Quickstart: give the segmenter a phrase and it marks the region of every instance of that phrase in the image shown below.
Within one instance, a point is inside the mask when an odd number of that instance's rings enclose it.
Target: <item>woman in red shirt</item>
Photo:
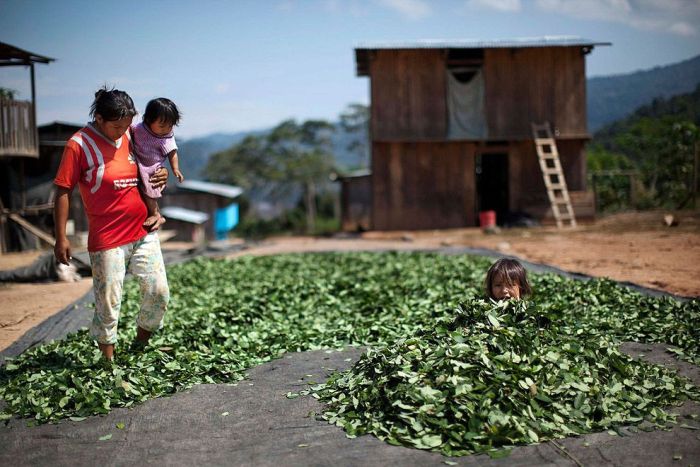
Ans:
[[[145,346],[152,332],[160,329],[169,299],[169,290],[157,232],[164,218],[148,229],[143,225],[147,215],[147,210],[139,191],[138,169],[132,153],[129,128],[137,112],[132,100],[125,91],[103,88],[96,92],[90,112],[93,121],[74,134],[66,145],[54,183],[58,186],[54,209],[56,234],[55,257],[60,263],[69,264],[71,247],[66,235],[66,223],[68,218],[70,194],[77,184],[88,219],[88,249],[91,261],[96,308],[90,331],[106,359],[112,360],[117,339],[117,326],[121,304],[123,280],[127,270],[138,278],[142,297],[141,309],[137,321],[137,343]],[[163,169],[150,180],[157,185],[163,186],[167,179],[167,170]]]

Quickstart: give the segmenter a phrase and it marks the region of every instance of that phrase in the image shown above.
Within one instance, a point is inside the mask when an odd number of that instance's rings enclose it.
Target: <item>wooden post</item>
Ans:
[[[0,254],[6,253],[7,249],[5,233],[5,228],[7,220],[6,219],[6,215],[3,202],[2,204],[2,199],[0,199]]]
[[[35,74],[34,63],[30,61],[31,88],[32,106],[31,112],[32,114],[32,120],[31,124],[33,128],[33,142],[32,146],[37,152],[38,157],[39,146],[38,141],[39,141],[38,134],[36,104]]]
[[[19,161],[19,175],[20,181],[19,179],[20,199],[20,210],[23,211],[26,207],[26,188],[25,171],[25,167],[24,158],[20,156]]]

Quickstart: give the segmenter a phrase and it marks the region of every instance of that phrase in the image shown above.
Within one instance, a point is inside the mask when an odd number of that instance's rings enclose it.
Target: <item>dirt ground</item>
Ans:
[[[510,229],[488,234],[477,228],[412,232],[368,232],[358,236],[327,238],[297,237],[273,237],[230,256],[232,257],[249,254],[260,255],[303,251],[396,250],[428,249],[449,246],[461,246],[492,249],[536,263],[548,264],[569,271],[634,283],[643,286],[685,296],[700,297],[700,211],[686,211],[674,213],[678,226],[668,227],[663,222],[664,212],[625,213],[601,218],[594,223],[581,225],[575,229],[558,230],[554,227]],[[0,284],[0,350],[4,349],[30,329],[83,296],[92,287],[90,278],[72,283]],[[39,256],[40,252],[0,255],[0,270],[6,270],[29,264]],[[188,244],[163,243],[163,250],[192,247]]]

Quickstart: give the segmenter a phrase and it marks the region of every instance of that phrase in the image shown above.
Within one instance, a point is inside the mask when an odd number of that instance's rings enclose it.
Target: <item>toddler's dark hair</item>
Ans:
[[[170,99],[164,98],[157,98],[148,102],[143,117],[143,121],[148,125],[158,121],[162,121],[170,125],[178,125],[181,115],[176,105]]]
[[[90,108],[90,115],[93,120],[98,113],[105,121],[115,121],[127,117],[133,117],[138,113],[131,98],[126,92],[112,88],[110,89],[105,85],[96,92],[94,100]]]
[[[485,283],[486,293],[488,297],[493,298],[492,293],[492,287],[494,280],[498,277],[502,277],[505,282],[509,285],[518,284],[521,296],[531,295],[532,289],[527,278],[527,272],[520,262],[511,258],[501,258],[492,264],[487,273]]]

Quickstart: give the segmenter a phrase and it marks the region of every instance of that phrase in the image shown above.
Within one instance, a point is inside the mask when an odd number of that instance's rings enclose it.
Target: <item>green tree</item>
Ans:
[[[0,98],[5,99],[13,100],[15,97],[17,93],[15,90],[10,89],[2,87],[0,87]]]
[[[682,208],[688,203],[696,189],[693,185],[695,173],[695,155],[699,138],[700,112],[700,84],[693,92],[672,97],[668,99],[655,99],[651,104],[639,108],[632,115],[606,126],[596,133],[592,146],[613,155],[625,158],[640,175],[642,185],[639,199],[641,203],[638,207],[659,207]],[[592,165],[613,162],[608,156],[604,157],[594,149],[589,155],[589,169],[596,170]]]
[[[303,194],[307,231],[314,232],[317,216],[316,199],[320,188],[324,188],[329,182],[328,174],[333,171],[334,159],[331,148],[331,137],[335,127],[328,122],[320,120],[309,120],[300,124],[293,120],[288,120],[279,124],[267,134],[259,136],[249,136],[240,143],[227,150],[213,155],[204,172],[210,180],[225,183],[231,183],[240,186],[249,193],[262,193],[274,199],[279,199],[299,189]]]
[[[347,150],[358,154],[362,169],[369,167],[369,107],[365,105],[357,103],[350,103],[347,107],[340,115],[340,125],[342,129],[352,137],[347,146]]]
[[[694,157],[695,145],[698,140],[698,128],[694,123],[668,116],[661,118],[640,118],[633,122],[624,133],[618,135],[614,141],[615,149],[625,154],[641,172],[645,190],[655,206],[680,208],[686,203],[693,190]]]
[[[284,180],[284,175],[282,170],[275,161],[275,155],[268,150],[268,142],[266,136],[247,136],[243,141],[228,149],[212,155],[205,169],[205,175],[210,181],[237,185],[243,188],[246,193],[258,192],[273,183]]]
[[[268,136],[269,149],[282,169],[287,183],[293,186],[301,186],[304,198],[307,232],[314,232],[317,214],[316,200],[318,188],[328,183],[328,177],[334,166],[334,159],[331,147],[331,137],[334,127],[331,123],[321,120],[309,120],[300,125],[295,120],[287,120],[274,128]]]

